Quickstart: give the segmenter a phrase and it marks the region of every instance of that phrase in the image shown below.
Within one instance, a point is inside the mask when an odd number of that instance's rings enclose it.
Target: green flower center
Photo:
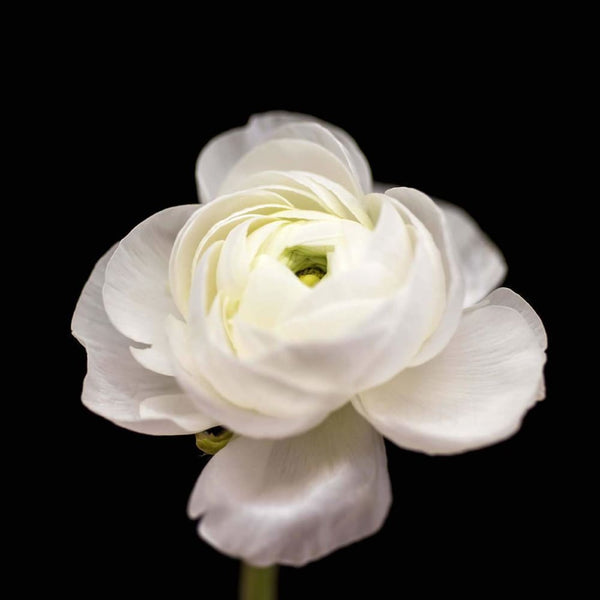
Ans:
[[[334,249],[330,246],[317,246],[313,247],[305,246],[294,246],[286,249],[281,255],[280,260],[286,264],[304,284],[310,287],[314,287],[327,273],[327,253]]]
[[[306,285],[310,287],[314,287],[321,279],[325,275],[325,271],[324,271],[319,267],[309,267],[300,270],[295,273],[298,278]]]

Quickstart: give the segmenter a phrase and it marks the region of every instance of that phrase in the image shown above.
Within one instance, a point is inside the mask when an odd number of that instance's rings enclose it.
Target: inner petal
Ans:
[[[256,326],[267,329],[272,329],[296,307],[302,303],[311,292],[310,288],[303,284],[295,274],[282,263],[267,255],[263,255],[257,258],[255,267],[249,275],[248,283],[240,300],[238,312],[238,318]]]

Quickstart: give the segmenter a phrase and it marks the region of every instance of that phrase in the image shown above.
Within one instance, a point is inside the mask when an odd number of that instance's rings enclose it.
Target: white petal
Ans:
[[[135,355],[149,368],[156,368],[159,373],[173,375],[168,354],[168,346],[165,329],[165,321],[168,314],[179,315],[169,288],[168,268],[171,251],[177,235],[191,214],[199,208],[195,204],[169,208],[153,215],[134,228],[120,243],[106,268],[106,276],[103,292],[104,304],[110,320],[121,333],[135,341],[153,345],[151,357],[142,350]]]
[[[548,343],[547,335],[542,321],[532,307],[519,295],[507,288],[498,288],[486,297],[480,304],[485,305],[489,304],[509,307],[519,312],[526,321],[533,332],[536,336],[542,350],[546,350]],[[539,382],[536,400],[542,400],[546,397],[546,392],[544,376],[542,375]]]
[[[186,342],[189,346],[188,351],[193,358],[193,366],[187,369],[192,374],[197,371],[221,396],[239,407],[284,419],[297,419],[301,422],[319,422],[325,415],[341,406],[348,398],[338,389],[328,389],[320,393],[309,394],[306,387],[290,380],[290,368],[278,369],[268,372],[254,360],[244,360],[234,354],[231,348],[224,341],[227,337],[221,313],[213,310],[207,315],[204,298],[206,285],[215,251],[211,249],[200,262],[194,280],[190,304],[190,314],[187,325]],[[246,430],[242,430],[230,427],[242,433]],[[298,370],[298,364],[291,368]]]
[[[152,346],[143,348],[138,348],[131,345],[130,351],[137,362],[142,366],[161,375],[174,376],[174,371],[171,357],[163,339],[160,342]],[[164,334],[166,338],[166,329]]]
[[[328,128],[316,122],[294,122],[277,128],[269,138],[274,139],[290,138],[299,139],[304,139],[321,145],[339,158],[341,162],[347,165],[356,180],[361,184],[363,193],[370,193],[372,184],[370,168],[366,159],[351,138],[346,134],[346,144]]]
[[[288,206],[287,201],[283,197],[279,197],[276,193],[269,192],[274,198],[278,198],[280,204],[264,204],[250,207],[234,213],[211,226],[209,230],[199,242],[195,250],[191,266],[185,265],[186,268],[192,271],[196,268],[199,261],[211,245],[219,241],[224,241],[231,232],[239,225],[249,221],[248,227],[252,230],[260,229],[262,225],[272,224],[273,221],[278,219],[281,212],[285,210],[284,206]],[[186,235],[190,235],[194,229],[186,229]],[[194,221],[203,219],[199,215]],[[257,194],[261,195],[264,193],[261,189]],[[210,206],[218,204],[217,200]]]
[[[276,564],[299,566],[318,559],[341,547],[373,534],[381,527],[391,504],[391,494],[383,439],[350,407],[346,407],[331,416],[319,427],[301,436],[279,441],[266,441],[235,438],[209,462],[200,476],[189,502],[189,514],[194,518],[202,516],[198,533],[219,551],[257,566]]]
[[[281,219],[298,220],[321,221],[339,221],[338,217],[333,215],[315,210],[297,209],[291,209],[287,210],[282,210],[276,213],[276,218]]]
[[[343,187],[337,183],[331,180],[314,173],[310,173],[307,177],[330,192],[351,216],[367,228],[372,228],[373,224],[363,207],[362,199],[362,195],[357,196],[349,192]]]
[[[405,278],[413,258],[413,249],[408,229],[398,212],[390,202],[382,202],[378,212],[378,217],[366,253],[370,261],[375,260],[393,270],[402,282]]]
[[[196,167],[196,176],[200,200],[205,203],[215,198],[227,174],[240,158],[256,146],[270,138],[276,130],[291,123],[310,122],[324,128],[335,135],[340,142],[351,165],[351,170],[355,173],[365,192],[369,192],[371,187],[371,175],[368,163],[353,139],[344,131],[330,124],[306,115],[277,111],[254,115],[246,126],[229,131],[211,140],[200,154]],[[293,136],[303,136],[307,130],[297,129]],[[314,142],[314,131],[308,132]]]
[[[187,432],[198,432],[203,431],[218,424],[217,422],[201,414],[190,399],[185,394],[181,393],[148,398],[140,403],[140,417],[144,419],[172,421],[182,429]]]
[[[312,174],[299,171],[284,171],[265,170],[252,175],[245,181],[248,187],[270,190],[279,193],[292,203],[293,207],[298,209],[322,211],[343,218],[350,219],[354,216],[330,188],[336,185],[321,177],[321,181],[328,182],[328,186],[319,184]],[[341,186],[335,188],[343,190],[346,196],[354,197]]]
[[[192,360],[192,353],[185,324],[173,318],[168,320],[168,328],[171,345],[176,358],[176,374],[178,382],[201,412],[212,417],[216,421],[238,433],[258,438],[274,439],[287,437],[307,431],[325,419],[330,411],[327,407],[321,411],[304,411],[303,415],[284,418],[265,414],[239,406],[230,402],[217,391],[199,369],[196,362]]]
[[[303,302],[306,297],[310,295],[311,290],[299,280],[294,273],[279,261],[267,255],[261,255],[257,260],[255,266],[248,279],[248,283],[239,304],[239,310],[234,320],[234,324],[241,320],[266,329],[271,329],[277,326],[291,310]],[[238,347],[238,353],[244,356],[244,350]]]
[[[74,312],[71,326],[74,337],[86,348],[94,348],[102,345],[104,338],[109,335],[115,339],[119,334],[108,320],[102,298],[102,290],[107,265],[119,245],[115,244],[97,261],[83,289]]]
[[[362,390],[386,381],[406,365],[416,353],[430,328],[431,313],[432,265],[419,253],[419,260],[415,264],[426,268],[414,268],[410,282],[398,293],[383,299],[360,298],[359,293],[369,294],[369,277],[377,275],[373,266],[352,286],[352,279],[339,289],[354,291],[356,299],[339,304],[339,314],[349,315],[349,322],[340,324],[332,314],[332,307],[328,306],[282,324],[279,329],[279,339],[263,341],[259,331],[252,332],[258,342],[255,347],[264,348],[266,352],[251,359],[253,373],[277,380],[284,375],[286,384],[303,391],[320,403],[326,403],[332,406]],[[274,409],[290,411],[279,391],[279,400],[273,395]],[[288,392],[290,404],[298,404],[301,399]],[[328,283],[324,278],[321,283],[310,291],[311,295]],[[226,382],[231,388],[242,381],[236,376],[237,381]],[[206,375],[213,378],[218,373],[214,369]],[[415,303],[414,294],[425,299]],[[347,313],[356,307],[357,315]],[[305,305],[311,306],[310,295]],[[285,341],[283,334],[292,339]],[[270,332],[263,332],[262,336],[268,336]],[[307,405],[306,399],[299,406]]]
[[[451,454],[486,446],[505,439],[516,432],[526,411],[535,403],[545,358],[536,336],[522,316],[516,311],[509,307],[488,305],[476,307],[465,312],[454,337],[441,353],[424,365],[406,370],[384,385],[362,393],[355,406],[380,432],[400,446],[432,454]]]
[[[457,250],[461,268],[465,282],[465,292],[464,307],[470,306],[482,299],[488,293],[500,284],[506,275],[507,267],[502,254],[495,244],[490,240],[471,217],[462,209],[452,204],[440,201],[435,201],[443,211]]]
[[[477,302],[498,285],[506,276],[507,268],[503,255],[497,247],[486,235],[468,213],[456,205],[443,201],[435,199],[437,206],[442,209],[456,249],[457,257],[464,280],[465,290],[464,307],[470,306]],[[395,187],[394,185],[375,182],[373,188],[375,192],[385,193]]]
[[[371,171],[367,160],[354,139],[344,130],[332,124],[308,115],[297,113],[291,113],[283,111],[274,111],[252,116],[249,122],[249,128],[255,131],[262,131],[264,135],[263,139],[271,138],[272,133],[288,124],[302,122],[316,123],[330,132],[340,141],[351,164],[352,169],[361,185],[364,193],[370,193],[372,186],[372,180]],[[295,137],[303,133],[298,133]],[[316,141],[313,137],[311,141]]]
[[[548,344],[547,335],[542,321],[530,304],[519,295],[509,288],[498,288],[489,294],[481,303],[485,305],[489,304],[509,307],[517,311],[526,321],[537,338],[541,348],[546,351]]]
[[[301,171],[322,176],[339,184],[352,194],[358,196],[362,195],[358,182],[346,165],[339,160],[335,155],[322,146],[305,140],[295,139],[275,139],[262,143],[243,156],[232,168],[228,173],[219,190],[219,194],[226,194],[242,190],[248,186],[248,179],[253,175],[266,170],[287,171]]]
[[[216,288],[225,295],[233,299],[238,299],[246,286],[250,269],[250,264],[251,258],[248,253],[246,241],[250,222],[247,221],[236,226],[227,236],[223,244],[221,249],[216,272]]]
[[[171,292],[179,310],[183,316],[187,316],[192,277],[197,261],[201,258],[197,254],[201,240],[210,233],[211,244],[220,239],[224,239],[230,228],[220,221],[232,222],[232,227],[238,224],[237,218],[240,214],[245,214],[254,210],[270,212],[279,205],[283,209],[289,209],[293,206],[279,195],[265,190],[253,190],[249,192],[243,192],[221,197],[213,202],[200,208],[194,217],[189,220],[179,233],[173,247],[169,263],[169,279]]]
[[[205,429],[218,423],[205,417],[197,410],[182,416],[181,390],[174,378],[157,374],[144,368],[134,360],[130,352],[130,340],[117,331],[107,317],[102,300],[102,289],[107,264],[116,249],[116,245],[97,263],[82,293],[76,308],[72,324],[73,335],[86,347],[88,358],[88,373],[84,382],[82,401],[89,409],[123,427],[137,432],[159,435],[184,434]],[[164,401],[165,396],[178,398],[172,415]],[[153,414],[143,413],[141,405],[156,407]],[[162,408],[160,413],[155,410],[159,404]],[[188,428],[193,422],[193,429]]]
[[[425,343],[413,361],[414,367],[429,360],[442,350],[452,336],[459,322],[464,296],[464,284],[456,253],[444,215],[429,197],[417,190],[409,188],[394,188],[386,192],[386,196],[395,198],[405,207],[425,226],[432,236],[441,254],[446,278],[446,309],[436,330]]]
[[[422,224],[416,221],[410,226],[415,232],[414,257],[400,287],[395,274],[378,262],[363,264],[359,260],[355,268],[326,276],[316,287],[306,291],[300,302],[293,304],[284,312],[268,311],[281,319],[276,330],[260,331],[252,330],[251,325],[260,326],[259,320],[235,324],[236,334],[253,354],[251,363],[253,372],[279,380],[284,373],[287,386],[294,386],[313,396],[325,394],[328,401],[335,405],[339,396],[343,400],[357,393],[386,381],[408,365],[438,322],[443,309],[444,279],[440,256],[431,236]],[[228,393],[215,378],[221,370],[214,366],[206,375],[225,396],[233,398],[233,387],[242,384],[239,377],[227,377]],[[395,217],[398,221],[398,238],[402,235],[404,223],[394,211],[390,214],[383,208],[380,217]],[[290,410],[281,400],[272,398],[279,410]],[[406,247],[403,242],[397,248],[388,248],[392,254]],[[384,196],[378,196],[382,202],[393,203]],[[250,394],[246,391],[244,397],[250,402]],[[222,378],[229,371],[222,368]],[[346,222],[362,229],[357,223]]]

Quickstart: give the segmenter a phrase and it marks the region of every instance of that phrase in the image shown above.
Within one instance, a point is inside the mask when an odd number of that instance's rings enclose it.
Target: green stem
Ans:
[[[263,568],[254,567],[242,562],[240,574],[239,600],[277,600],[277,565],[273,565],[269,567]]]

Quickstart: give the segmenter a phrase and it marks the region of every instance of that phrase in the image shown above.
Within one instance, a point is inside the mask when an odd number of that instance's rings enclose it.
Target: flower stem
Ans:
[[[239,600],[277,600],[277,565],[273,565],[269,567],[263,568],[254,567],[243,562],[242,561],[240,575]]]

